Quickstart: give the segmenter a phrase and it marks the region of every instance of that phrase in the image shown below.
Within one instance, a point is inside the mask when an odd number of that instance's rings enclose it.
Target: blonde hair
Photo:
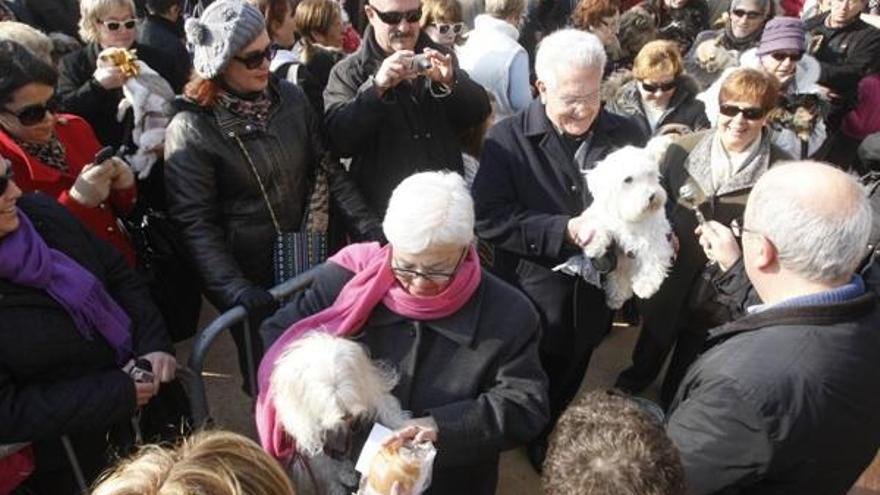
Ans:
[[[677,43],[666,40],[655,40],[644,45],[635,58],[633,64],[633,74],[635,78],[642,80],[660,81],[669,76],[676,78],[683,72],[683,63]]]
[[[303,61],[307,63],[311,57],[314,50],[313,45],[316,41],[315,34],[327,34],[331,29],[335,20],[342,20],[342,13],[340,5],[334,0],[303,0],[297,5],[294,16],[294,33],[297,39],[301,41],[304,47]]]
[[[136,8],[133,0],[81,0],[80,7],[79,33],[81,38],[87,42],[94,42],[98,40],[98,24],[101,18],[110,10],[115,7],[128,7],[133,18],[136,14]]]
[[[493,17],[500,19],[504,19],[521,18],[525,11],[526,1],[524,0],[485,0],[485,12]]]
[[[422,3],[422,16],[419,24],[423,28],[431,24],[439,22],[444,22],[451,23],[463,21],[462,7],[457,0],[424,0]]]
[[[25,48],[35,56],[48,64],[54,67],[53,53],[54,47],[52,41],[47,35],[27,24],[11,21],[0,22],[0,40],[6,40],[18,43]]]
[[[208,431],[194,434],[175,447],[163,447],[156,445],[147,445],[131,458],[122,462],[110,472],[104,474],[91,495],[181,495],[200,494],[223,495],[295,495],[292,484],[280,465],[251,440],[238,434],[226,431]]]

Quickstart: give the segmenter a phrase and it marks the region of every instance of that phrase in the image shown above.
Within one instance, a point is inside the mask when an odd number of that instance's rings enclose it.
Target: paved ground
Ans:
[[[209,352],[204,374],[209,400],[217,427],[228,429],[256,438],[250,402],[240,389],[241,380],[238,376],[234,345],[229,335],[225,333],[213,346]],[[638,329],[634,327],[615,327],[593,355],[582,390],[611,387],[617,375],[628,363],[630,353],[636,339]],[[539,494],[539,478],[526,459],[524,452],[520,449],[506,452],[502,456],[498,495]],[[880,495],[880,461],[876,460],[874,464],[849,495]],[[183,359],[189,358],[192,341],[186,341],[178,345],[178,356]],[[205,308],[202,317],[203,324],[207,324],[216,314],[212,308]],[[647,390],[644,395],[655,399],[659,392],[656,385]]]

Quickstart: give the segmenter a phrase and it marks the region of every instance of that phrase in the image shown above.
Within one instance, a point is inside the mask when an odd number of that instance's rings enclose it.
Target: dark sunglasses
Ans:
[[[669,91],[677,87],[678,82],[677,80],[674,80],[663,83],[657,84],[650,84],[640,80],[640,83],[644,91],[651,93],[655,92],[659,90],[664,92]]]
[[[740,18],[746,17],[750,20],[755,20],[764,16],[762,12],[749,11],[742,9],[735,9],[731,11],[733,15]]]
[[[15,112],[2,108],[2,112],[10,114],[16,117],[23,126],[29,127],[39,124],[44,121],[47,113],[56,113],[59,106],[59,100],[54,96],[45,103],[27,106]]]
[[[438,30],[441,35],[446,35],[450,30],[457,35],[461,33],[464,26],[462,22],[448,24],[446,23],[434,23]]]
[[[742,108],[734,105],[722,104],[720,107],[720,113],[728,117],[734,117],[739,114],[742,113],[745,118],[749,120],[757,120],[763,117],[766,113],[763,109],[751,107],[747,108]]]
[[[799,62],[802,58],[804,54],[800,52],[796,53],[788,53],[779,52],[770,54],[773,59],[779,62],[782,62],[788,59],[794,62]]]
[[[12,168],[10,164],[4,174],[0,175],[0,196],[4,195],[6,192],[10,183],[14,180],[14,174]]]
[[[123,27],[128,30],[132,30],[136,27],[137,23],[136,19],[129,19],[125,21],[116,21],[112,20],[106,21],[98,21],[103,25],[110,31],[116,31]]]
[[[391,25],[398,25],[404,19],[409,23],[414,23],[419,21],[422,16],[422,7],[420,6],[416,9],[403,12],[393,11],[383,12],[379,10],[374,6],[368,4],[370,8],[374,11],[383,23]]]
[[[238,56],[232,57],[236,60],[242,63],[247,69],[252,70],[259,68],[264,61],[271,61],[275,54],[277,48],[271,44],[263,50],[250,53],[240,57]]]

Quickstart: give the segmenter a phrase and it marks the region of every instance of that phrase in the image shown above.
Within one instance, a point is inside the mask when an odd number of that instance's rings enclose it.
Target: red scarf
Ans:
[[[270,379],[275,363],[289,345],[309,330],[321,329],[337,336],[348,336],[360,330],[376,306],[380,302],[393,312],[410,319],[422,321],[440,319],[454,314],[470,300],[481,281],[481,269],[476,251],[472,245],[448,287],[436,296],[422,297],[411,295],[397,282],[390,265],[391,251],[390,245],[381,248],[377,242],[349,245],[328,260],[352,272],[356,275],[346,283],[331,306],[313,315],[294,323],[267,351],[261,362],[258,374],[259,392],[256,409],[256,422],[261,443],[264,449],[275,458],[288,459],[296,453],[295,445],[276,418],[276,411],[271,399]]]

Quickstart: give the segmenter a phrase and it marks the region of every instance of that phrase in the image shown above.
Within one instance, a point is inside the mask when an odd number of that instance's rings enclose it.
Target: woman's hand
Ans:
[[[140,356],[150,362],[155,383],[158,393],[158,387],[160,383],[166,383],[171,381],[175,378],[177,363],[174,356],[165,352],[157,351]]]
[[[93,74],[93,78],[97,81],[99,85],[105,89],[110,90],[121,88],[126,80],[125,76],[119,68],[114,65],[112,66],[101,66],[97,67]]]
[[[130,166],[120,158],[114,157],[108,161],[111,161],[115,171],[114,174],[111,185],[111,189],[127,189],[133,187],[135,183],[135,178]]]
[[[709,221],[698,226],[695,232],[699,237],[699,242],[709,260],[717,261],[722,271],[726,271],[734,264],[738,261],[741,256],[741,250],[731,229],[716,221]]]
[[[69,195],[76,201],[82,205],[90,208],[98,206],[101,202],[105,201],[109,194],[112,182],[116,172],[115,168],[112,163],[108,160],[99,165],[89,164],[83,167],[70,190]]]

